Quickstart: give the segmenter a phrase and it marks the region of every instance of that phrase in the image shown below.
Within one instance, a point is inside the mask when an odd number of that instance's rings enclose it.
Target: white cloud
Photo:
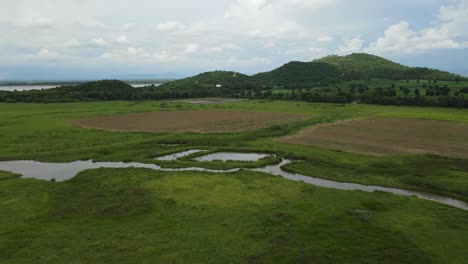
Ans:
[[[225,53],[239,50],[240,48],[237,44],[229,43],[224,43],[226,44],[221,44],[212,46],[206,49],[207,52],[210,53]]]
[[[320,42],[329,42],[333,40],[333,38],[329,36],[322,36],[316,39]]]
[[[432,26],[424,28],[420,30],[413,30],[407,21],[401,21],[400,23],[392,25],[386,29],[382,37],[371,43],[364,51],[378,54],[393,53],[408,53],[421,52],[436,49],[447,49],[468,48],[468,41],[457,40],[457,38],[464,37],[468,37],[468,6],[464,1],[458,5],[446,6],[441,6],[438,18]]]
[[[64,47],[69,48],[73,48],[80,47],[82,44],[78,41],[79,40],[74,39],[70,40],[64,43]]]
[[[123,29],[127,31],[128,30],[134,29],[137,25],[135,24],[137,23],[127,23],[123,25]]]
[[[178,0],[133,0],[130,6],[126,0],[1,0],[0,15],[0,71],[7,65],[24,65],[44,62],[44,66],[80,67],[89,69],[90,65],[98,65],[104,73],[118,67],[129,70],[131,65],[143,65],[155,69],[176,71],[180,69],[196,72],[221,68],[250,72],[270,69],[269,65],[280,65],[291,60],[308,60],[333,53],[367,52],[405,56],[409,53],[424,52],[430,53],[433,49],[461,49],[468,46],[468,0],[415,1],[395,0],[390,3],[381,3],[385,8],[377,8],[372,0],[353,1],[337,0],[208,0],[200,1]],[[412,9],[411,15],[399,11]],[[225,66],[230,57],[231,64]],[[435,17],[427,15],[435,12]],[[42,56],[38,55],[43,48]]]
[[[156,29],[161,32],[172,32],[184,29],[186,26],[176,21],[166,21],[168,22],[161,23],[156,26]]]
[[[98,47],[105,47],[109,45],[109,43],[105,40],[102,38],[95,38],[97,39],[92,39],[89,43],[90,45]]]
[[[322,48],[312,47],[310,48],[309,49],[309,50],[312,54],[311,53],[312,57],[313,58],[319,58],[327,55],[327,53],[326,49]]]
[[[338,48],[338,53],[341,54],[347,54],[351,53],[358,52],[362,51],[363,46],[365,41],[360,37],[362,36],[357,36],[347,41],[342,45]]]
[[[40,50],[37,54],[37,56],[42,57],[53,58],[58,57],[61,55],[57,52],[47,50],[49,49],[44,49],[44,48]]]
[[[188,44],[187,44],[184,50],[184,53],[191,54],[198,52],[199,48],[199,45],[196,43],[190,43]]]
[[[129,55],[133,56],[140,55],[144,53],[144,49],[143,48],[129,47],[127,49]]]
[[[121,44],[126,44],[130,43],[129,38],[128,40],[127,36],[123,35],[121,35],[117,37],[115,41],[116,43]]]
[[[44,28],[48,28],[53,26],[54,22],[51,18],[47,17],[39,16],[33,16],[31,17],[27,17],[23,19],[21,19],[18,23],[19,26],[24,27],[33,27]]]

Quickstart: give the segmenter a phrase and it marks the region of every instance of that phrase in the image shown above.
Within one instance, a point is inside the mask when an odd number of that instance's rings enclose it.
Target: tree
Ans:
[[[404,93],[407,97],[409,95],[410,91],[411,90],[407,87],[406,86],[403,90]]]

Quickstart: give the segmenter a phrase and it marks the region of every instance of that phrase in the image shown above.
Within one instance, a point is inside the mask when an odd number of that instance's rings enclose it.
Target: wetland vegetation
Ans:
[[[468,234],[468,211],[429,201],[379,192],[373,193],[328,189],[249,170],[226,173],[186,171],[156,171],[143,168],[98,168],[84,171],[68,181],[56,182],[20,178],[12,173],[0,172],[1,221],[0,228],[0,257],[5,263],[28,262],[65,262],[72,258],[76,263],[95,262],[143,262],[152,260],[214,263],[225,262],[308,262],[459,263],[468,257],[465,247]],[[285,166],[285,170],[324,179],[423,191],[468,201],[468,162],[464,159],[422,154],[405,154],[393,153],[383,156],[367,155],[280,142],[282,138],[295,134],[307,127],[332,122],[380,117],[430,119],[444,121],[468,122],[468,111],[462,109],[403,107],[350,104],[326,104],[289,101],[248,100],[213,104],[200,104],[172,101],[137,101],[89,102],[54,104],[0,104],[0,159],[4,161],[19,160],[35,160],[49,162],[68,162],[93,159],[98,162],[137,162],[171,168],[198,167],[212,169],[255,168],[278,163],[282,157],[302,161]],[[309,118],[249,131],[225,133],[116,132],[81,128],[73,125],[71,119],[146,112],[199,110],[208,111],[263,112],[305,115]],[[216,152],[264,153],[272,155],[257,161],[215,161],[199,162],[194,158]],[[158,157],[192,149],[206,150],[172,161],[154,160]]]

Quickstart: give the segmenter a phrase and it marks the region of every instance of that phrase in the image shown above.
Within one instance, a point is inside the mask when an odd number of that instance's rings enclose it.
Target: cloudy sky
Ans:
[[[158,74],[173,73],[188,75],[209,70],[234,70],[249,74],[272,69],[292,60],[308,61],[331,54],[346,54],[354,52],[365,52],[383,56],[408,65],[433,67],[468,75],[468,0],[230,0],[0,0],[0,79],[84,79],[107,78],[138,74]]]

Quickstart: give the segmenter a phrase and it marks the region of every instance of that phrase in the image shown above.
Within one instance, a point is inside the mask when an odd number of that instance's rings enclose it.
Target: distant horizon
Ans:
[[[254,75],[258,73],[270,71],[292,61],[289,61],[276,66],[272,66],[273,68],[264,71],[258,72],[242,72],[229,69],[209,69],[205,71],[200,72],[196,72],[189,74],[184,74],[172,72],[170,73],[131,73],[119,75],[110,76],[106,77],[88,78],[79,78],[74,79],[72,78],[56,79],[50,78],[52,79],[28,79],[24,78],[12,79],[0,79],[0,83],[11,82],[71,82],[75,81],[80,82],[92,81],[110,79],[114,79],[124,81],[144,81],[167,80],[174,80],[186,78],[205,72],[218,71],[229,71],[238,72],[249,76]],[[392,61],[406,66],[415,67],[423,67],[445,71],[452,73],[457,74],[463,77],[468,77],[468,73],[465,74],[457,72],[453,72],[442,68],[431,67],[426,65],[409,65],[396,61]],[[307,61],[300,61],[303,62],[309,62],[330,56],[341,56],[336,54],[329,54],[313,60]],[[367,54],[381,57],[387,59],[386,57],[373,54],[369,53],[363,53]],[[353,54],[353,53],[342,55],[345,56]],[[158,76],[167,76],[165,77],[157,77]],[[137,76],[142,76],[138,79]],[[293,61],[299,61],[298,59]],[[155,77],[149,77],[154,75]],[[132,77],[129,76],[136,76]]]
[[[145,0],[100,1],[52,0],[3,0],[0,12],[0,80],[90,80],[116,78],[130,74],[161,75],[156,78],[180,78],[218,69],[224,69],[249,74],[268,71],[291,61],[309,61],[331,54],[343,55],[358,52],[374,54],[405,65],[433,68],[468,76],[468,0],[395,1],[373,0],[209,0],[202,1],[170,0],[153,1]]]

